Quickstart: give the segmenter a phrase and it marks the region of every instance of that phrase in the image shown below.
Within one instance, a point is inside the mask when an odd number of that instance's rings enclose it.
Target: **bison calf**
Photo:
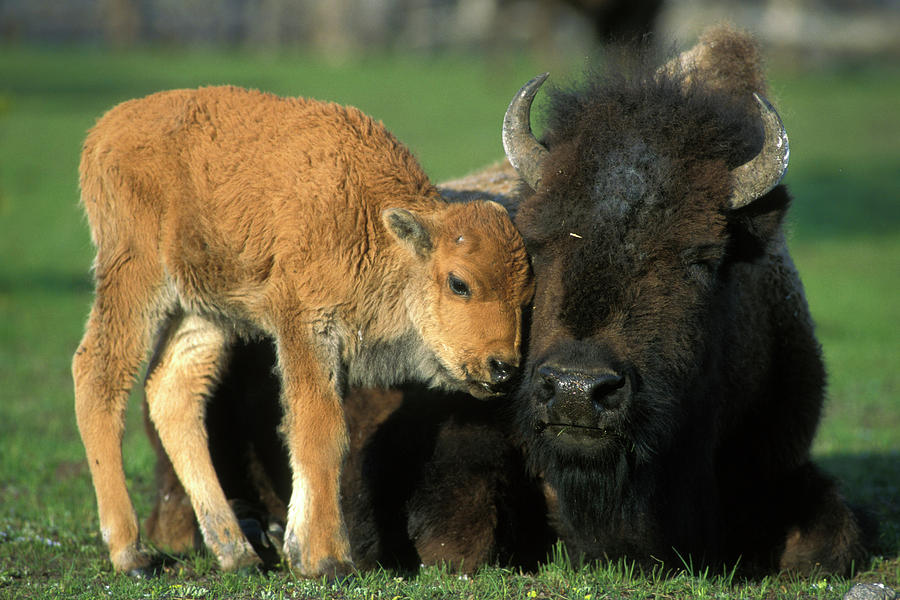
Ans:
[[[282,424],[293,477],[284,550],[292,568],[305,576],[345,572],[351,565],[345,525],[338,504],[338,483],[348,441],[340,399],[350,385],[389,385],[413,379],[437,388],[463,390],[480,397],[493,394],[518,366],[522,307],[531,298],[532,284],[523,245],[502,206],[489,202],[445,204],[409,151],[377,122],[353,108],[226,87],[163,92],[116,106],[91,130],[84,145],[80,170],[82,198],[97,251],[95,263],[96,296],[83,339],[73,359],[76,413],[98,501],[101,530],[117,571],[141,571],[151,562],[140,546],[137,520],[127,492],[121,454],[124,408],[138,367],[154,343],[146,384],[150,415],[197,514],[202,536],[225,570],[256,564],[260,561],[242,534],[217,480],[210,459],[203,422],[204,398],[218,379],[233,339],[269,336],[275,340],[285,416]]]

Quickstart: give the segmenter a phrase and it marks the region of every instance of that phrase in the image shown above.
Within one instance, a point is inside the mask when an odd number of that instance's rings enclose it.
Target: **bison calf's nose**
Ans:
[[[503,384],[510,380],[516,372],[517,368],[513,365],[495,358],[491,358],[489,361],[489,369],[492,384]]]

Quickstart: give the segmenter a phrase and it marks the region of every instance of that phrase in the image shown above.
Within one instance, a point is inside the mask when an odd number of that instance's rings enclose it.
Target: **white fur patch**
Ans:
[[[311,491],[308,482],[299,469],[295,467],[293,471],[291,499],[288,508],[287,538],[293,535],[301,546],[305,545],[307,534],[312,526],[309,521],[308,509],[311,499]]]

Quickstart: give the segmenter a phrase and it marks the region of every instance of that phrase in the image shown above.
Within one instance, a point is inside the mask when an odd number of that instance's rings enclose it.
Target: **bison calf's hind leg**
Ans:
[[[76,417],[96,493],[101,531],[109,550],[111,561],[117,571],[139,573],[151,566],[151,560],[141,547],[137,518],[128,494],[122,458],[122,441],[125,411],[131,386],[150,343],[150,331],[156,320],[155,303],[149,282],[153,281],[154,270],[134,254],[120,251],[111,253],[99,252],[96,264],[96,295],[83,339],[73,358],[72,369],[74,384]]]
[[[289,505],[284,551],[291,567],[303,576],[316,577],[323,575],[341,577],[353,571],[347,532],[340,508],[339,487],[341,472],[348,447],[348,438],[341,402],[334,378],[325,374],[308,345],[285,339],[283,335],[279,341],[279,360],[282,376],[285,413],[283,427],[293,475],[292,493]]]
[[[150,415],[173,466],[191,501],[205,544],[215,554],[222,570],[232,570],[259,564],[260,560],[244,536],[221,488],[210,457],[204,419],[206,397],[219,377],[224,361],[228,339],[220,328],[200,317],[186,316],[161,338],[151,363],[146,385],[146,392]]]

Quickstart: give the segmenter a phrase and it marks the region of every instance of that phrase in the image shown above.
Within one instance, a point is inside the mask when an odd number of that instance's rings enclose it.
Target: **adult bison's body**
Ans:
[[[503,128],[507,155],[529,186],[520,188],[516,221],[532,257],[536,288],[522,378],[511,404],[470,418],[438,411],[372,416],[350,426],[366,436],[355,445],[343,491],[355,552],[382,545],[372,556],[388,562],[403,549],[433,561],[471,559],[459,549],[461,536],[494,549],[510,541],[501,532],[551,524],[573,553],[586,558],[624,558],[652,562],[741,565],[749,573],[783,569],[846,572],[865,557],[860,528],[830,479],[810,462],[809,448],[823,407],[824,369],[801,284],[785,246],[781,223],[791,201],[780,181],[787,164],[786,136],[773,109],[753,95],[765,90],[755,46],[746,36],[724,28],[709,32],[695,48],[659,69],[632,65],[591,79],[579,90],[553,92],[545,136],[540,143],[530,135],[529,105],[543,79],[531,81],[512,102]],[[385,437],[406,443],[412,432],[426,437],[414,466],[385,449]],[[471,195],[507,190],[508,179],[501,167],[469,180]],[[527,509],[501,516],[496,509],[517,493],[532,494],[542,489],[549,519],[533,518],[545,505],[530,495]],[[481,448],[484,455],[498,457],[492,469],[466,459]],[[378,501],[383,489],[402,490],[388,502]],[[538,534],[529,548],[547,550],[546,538]],[[466,432],[486,431],[484,446]],[[396,395],[382,395],[382,407],[399,401]],[[441,403],[464,403],[463,399],[445,396]]]

